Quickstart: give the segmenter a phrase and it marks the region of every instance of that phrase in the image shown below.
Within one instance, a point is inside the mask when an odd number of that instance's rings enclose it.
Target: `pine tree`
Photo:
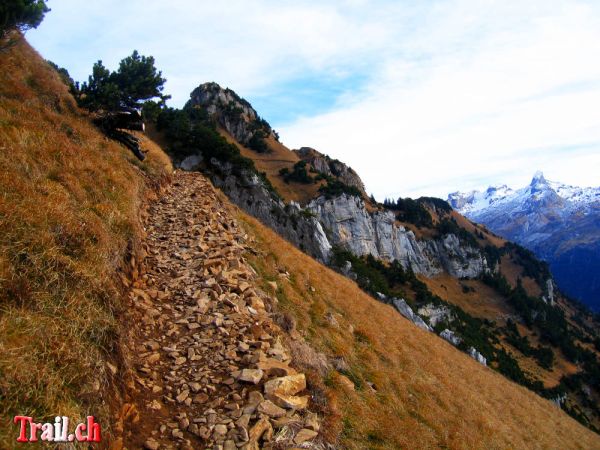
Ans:
[[[22,31],[32,28],[36,28],[42,21],[46,13],[51,10],[47,6],[45,0],[2,0],[0,3],[0,37],[12,29],[16,28]]]
[[[98,61],[93,67],[92,75],[82,85],[78,98],[80,105],[92,111],[114,111],[125,107],[138,108],[146,101],[156,98],[160,99],[159,104],[161,108],[169,97],[162,94],[163,88],[166,81],[154,65],[155,60],[152,56],[146,57],[135,51],[131,55],[120,62],[119,69],[115,72],[111,72],[103,65],[102,61]]]
[[[163,99],[162,91],[166,81],[162,76],[162,72],[157,70],[154,65],[155,61],[152,56],[147,57],[139,54],[135,49],[132,55],[122,60],[116,73],[112,75],[114,81],[117,85],[121,94],[121,100],[127,107],[140,107],[140,101],[149,100],[156,97]]]

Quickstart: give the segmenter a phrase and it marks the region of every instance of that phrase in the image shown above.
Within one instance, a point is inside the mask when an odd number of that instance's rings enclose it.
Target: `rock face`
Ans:
[[[390,211],[377,211],[373,213],[368,212],[362,199],[358,197],[345,194],[331,199],[321,197],[312,201],[307,207],[318,219],[323,226],[331,244],[341,246],[360,256],[372,255],[377,258],[388,260],[397,260],[406,268],[411,267],[414,272],[430,276],[446,271],[452,276],[473,278],[478,276],[488,267],[485,259],[478,250],[462,244],[455,235],[449,234],[438,240],[418,241],[413,232],[396,223],[394,214]]]
[[[406,268],[411,268],[415,273],[434,276],[444,271],[455,277],[475,278],[487,269],[486,260],[478,250],[465,245],[452,233],[439,239],[417,240],[413,232],[396,223],[393,211],[382,211],[368,212],[361,198],[345,194],[329,199],[322,197],[315,199],[304,209],[294,202],[287,204],[267,189],[265,183],[254,173],[247,171],[240,174],[235,174],[232,166],[213,160],[212,164],[220,168],[218,172],[211,174],[211,179],[216,186],[222,189],[235,204],[264,223],[299,248],[322,262],[328,262],[333,244],[341,246],[360,256],[372,255],[385,260],[397,260]]]
[[[453,345],[457,347],[463,342],[462,338],[454,332],[448,329],[444,329],[440,334],[440,338],[441,337]],[[485,357],[478,351],[473,347],[469,347],[467,353],[474,359],[482,365],[487,366],[487,361]]]
[[[201,163],[202,163],[203,159],[202,155],[195,154],[189,156],[184,159],[179,163],[179,167],[183,170],[190,171],[197,169]]]
[[[408,305],[404,299],[399,299],[395,298],[391,300],[393,305],[397,311],[420,328],[427,331],[433,331],[431,327],[424,322],[422,318],[413,312],[412,308]]]
[[[199,106],[205,109],[209,116],[215,118],[219,125],[223,127],[227,132],[243,145],[247,145],[254,134],[259,128],[264,128],[257,113],[248,102],[240,97],[233,91],[229,89],[224,89],[216,83],[204,83],[195,89],[191,94],[189,102],[186,106],[191,107]],[[270,127],[267,132],[271,132]]]
[[[554,289],[555,291],[554,283],[552,279],[548,279],[547,281],[546,279],[546,295],[544,295],[541,299],[553,306],[555,305],[555,300]]]
[[[298,204],[294,203],[286,204],[267,189],[263,181],[255,173],[245,172],[240,176],[233,173],[232,167],[215,161],[214,164],[220,164],[222,174],[213,174],[211,178],[216,187],[221,188],[234,203],[251,215],[257,218],[296,246],[322,262],[328,262],[330,254],[331,245],[319,221],[311,215],[304,213]]]
[[[453,207],[472,220],[483,224],[496,233],[529,249],[542,259],[547,261],[560,288],[568,294],[581,300],[592,308],[600,311],[600,188],[581,188],[547,180],[542,173],[537,172],[529,185],[521,189],[513,190],[506,186],[492,187],[483,192],[476,191],[465,193],[456,192],[448,195],[448,201]]]
[[[469,347],[468,354],[474,359],[481,364],[485,366],[487,366],[487,361],[485,357],[473,347]]]
[[[429,322],[432,327],[434,327],[439,323],[444,321],[448,323],[453,321],[454,318],[449,308],[445,306],[436,306],[432,304],[427,304],[427,305],[420,307],[417,312],[420,316],[427,317]]]
[[[308,163],[317,171],[326,175],[336,177],[346,185],[355,187],[364,194],[365,192],[364,184],[358,174],[350,167],[338,160],[330,158],[329,156],[325,155],[310,147],[302,147],[299,149],[294,151],[300,158]]]
[[[452,331],[448,329],[444,329],[440,334],[440,338],[441,337],[450,343],[455,346],[458,346],[462,341],[463,340]]]

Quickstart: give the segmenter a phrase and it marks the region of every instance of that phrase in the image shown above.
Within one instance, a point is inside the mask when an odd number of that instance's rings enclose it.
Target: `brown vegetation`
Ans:
[[[149,157],[142,164],[125,148],[106,139],[80,111],[57,74],[22,38],[18,44],[0,53],[0,264],[0,418],[0,447],[9,448],[14,445],[16,428],[8,419],[17,414],[27,414],[39,419],[48,419],[58,414],[77,420],[89,413],[99,417],[104,431],[109,431],[108,408],[109,394],[115,385],[107,361],[118,367],[118,350],[120,294],[116,273],[128,253],[134,253],[141,233],[138,219],[141,200],[149,185],[157,185],[170,170],[170,162],[158,147],[146,142]]]
[[[376,301],[361,291],[354,282],[324,267],[292,246],[254,219],[238,211],[240,219],[258,242],[259,255],[252,259],[255,269],[265,278],[265,288],[269,288],[268,281],[276,281],[279,307],[297,323],[297,328],[315,348],[336,362],[339,371],[331,369],[325,378],[325,393],[334,409],[326,418],[330,435],[338,437],[343,448],[363,449],[368,448],[593,448],[600,447],[600,437],[579,424],[549,402],[476,362],[435,335],[420,330],[399,315],[389,306]],[[292,274],[289,281],[279,276],[282,270]]]
[[[224,138],[229,142],[237,146],[243,156],[253,160],[256,167],[259,172],[264,172],[271,183],[286,202],[295,201],[304,205],[317,196],[319,187],[323,185],[323,181],[312,184],[304,184],[292,182],[288,184],[279,173],[281,169],[286,168],[291,170],[294,165],[300,160],[296,153],[290,150],[271,136],[266,141],[269,148],[270,152],[266,153],[258,153],[240,144],[229,133],[220,127],[219,131]]]

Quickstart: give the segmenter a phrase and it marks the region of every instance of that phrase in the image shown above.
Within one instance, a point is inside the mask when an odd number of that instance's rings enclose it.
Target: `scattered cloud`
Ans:
[[[355,0],[331,2],[270,0],[213,2],[172,2],[50,0],[52,10],[40,28],[29,33],[28,38],[44,56],[69,69],[75,79],[85,79],[94,61],[101,58],[110,68],[134,49],[154,56],[168,81],[166,90],[173,95],[172,105],[182,106],[192,89],[202,82],[214,80],[246,97],[280,132],[283,141],[291,147],[312,146],[350,164],[363,178],[369,191],[378,197],[430,195],[444,196],[451,191],[485,187],[497,183],[524,185],[538,168],[550,179],[581,185],[600,185],[600,5],[591,1],[472,1],[460,0],[412,2]]]

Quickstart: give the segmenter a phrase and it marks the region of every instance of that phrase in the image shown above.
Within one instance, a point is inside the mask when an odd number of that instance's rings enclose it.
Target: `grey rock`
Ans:
[[[330,243],[347,249],[358,256],[370,255],[387,261],[398,260],[406,270],[410,267],[416,273],[433,276],[445,271],[452,276],[474,278],[486,270],[487,264],[479,250],[463,245],[455,235],[449,234],[440,239],[417,240],[413,232],[397,224],[392,211],[382,211],[368,212],[362,198],[344,194],[328,200],[324,196],[311,201],[307,207],[317,218],[327,232]]]
[[[455,346],[458,346],[462,341],[462,339],[452,331],[448,329],[444,329],[440,334],[440,338],[441,337],[450,343]]]
[[[338,160],[330,158],[329,156],[325,155],[310,147],[303,147],[294,151],[300,158],[314,167],[317,171],[326,175],[336,177],[346,185],[355,187],[365,194],[364,184],[359,176],[354,170]]]
[[[416,312],[422,317],[427,317],[429,324],[434,328],[438,323],[446,321],[447,323],[452,322],[454,318],[449,308],[445,306],[436,306],[432,304],[428,304],[421,307]]]
[[[474,359],[481,364],[485,366],[487,366],[487,362],[486,358],[473,347],[469,347],[468,354]]]
[[[193,91],[187,106],[199,106],[204,108],[209,116],[217,120],[220,125],[232,136],[239,142],[246,146],[254,134],[254,126],[259,116],[249,103],[241,98],[230,89],[224,89],[216,83],[204,83]],[[227,112],[235,109],[240,112],[235,115]]]
[[[188,156],[179,163],[179,167],[183,170],[189,171],[197,169],[203,160],[203,159],[202,155],[198,154]]]
[[[546,292],[542,299],[543,300],[553,306],[555,305],[554,286],[553,280],[549,278],[546,282]]]
[[[408,305],[404,299],[393,298],[392,303],[396,310],[406,318],[412,322],[418,327],[431,332],[432,328],[424,322],[422,318],[414,313],[411,307]]]
[[[233,173],[233,167],[229,164],[225,164],[213,159],[214,164],[220,167],[220,174],[212,174],[211,179],[215,185],[224,191],[231,201],[275,231],[296,246],[322,262],[328,262],[332,247],[318,219],[304,210],[296,203],[286,204],[279,198],[269,191],[262,180],[255,174],[247,171],[239,175]]]

